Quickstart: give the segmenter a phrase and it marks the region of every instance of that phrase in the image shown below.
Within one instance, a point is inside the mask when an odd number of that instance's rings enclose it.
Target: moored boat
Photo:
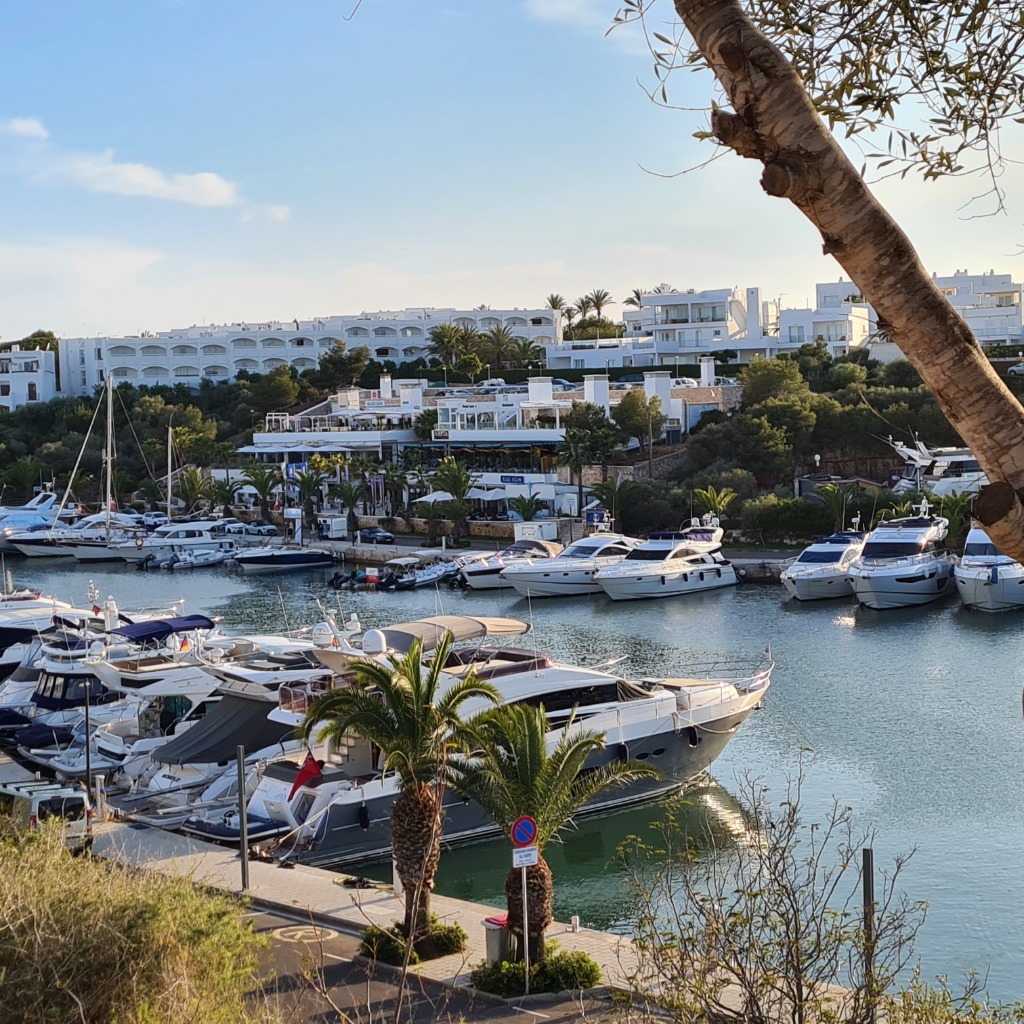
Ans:
[[[963,554],[953,571],[960,599],[965,608],[992,613],[1024,608],[1024,566],[1001,551],[980,526],[974,525],[968,534]]]
[[[780,578],[788,594],[800,602],[853,596],[853,586],[849,576],[849,566],[862,554],[867,534],[852,529],[816,540],[802,551],[800,555],[782,571]]]

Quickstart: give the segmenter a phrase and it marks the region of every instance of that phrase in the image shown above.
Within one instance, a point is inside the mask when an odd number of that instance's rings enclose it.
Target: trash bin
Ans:
[[[485,960],[489,964],[509,959],[509,931],[507,925],[507,915],[487,917],[482,921],[485,931]]]

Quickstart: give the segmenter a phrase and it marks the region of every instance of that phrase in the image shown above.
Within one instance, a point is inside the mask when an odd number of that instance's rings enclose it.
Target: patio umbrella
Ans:
[[[416,499],[414,504],[421,503],[432,503],[450,501],[454,500],[452,495],[448,492],[444,491],[435,491]]]

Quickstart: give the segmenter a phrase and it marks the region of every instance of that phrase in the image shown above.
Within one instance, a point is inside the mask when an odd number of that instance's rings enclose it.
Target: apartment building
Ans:
[[[46,402],[58,396],[57,383],[57,354],[51,351],[37,350],[22,351],[17,344],[0,351],[0,412],[10,412],[28,403],[39,401]]]
[[[73,394],[87,394],[104,381],[105,374],[137,384],[184,384],[196,387],[201,379],[230,380],[241,370],[263,374],[285,364],[300,371],[317,367],[319,356],[340,341],[350,348],[366,345],[375,359],[402,362],[428,356],[431,327],[447,322],[484,332],[500,326],[541,346],[560,340],[560,320],[551,309],[462,310],[430,307],[301,320],[198,326],[157,333],[145,332],[138,336],[59,339],[61,366],[65,373],[64,390]]]

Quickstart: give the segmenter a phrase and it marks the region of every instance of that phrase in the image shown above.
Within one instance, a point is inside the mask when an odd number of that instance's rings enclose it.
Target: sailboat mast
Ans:
[[[112,494],[113,458],[113,374],[107,374],[107,420],[105,461],[106,467],[106,530],[108,544],[110,539],[110,529]]]
[[[168,425],[167,452],[167,511],[168,521],[172,516],[172,470],[173,448],[173,432],[170,419]]]

